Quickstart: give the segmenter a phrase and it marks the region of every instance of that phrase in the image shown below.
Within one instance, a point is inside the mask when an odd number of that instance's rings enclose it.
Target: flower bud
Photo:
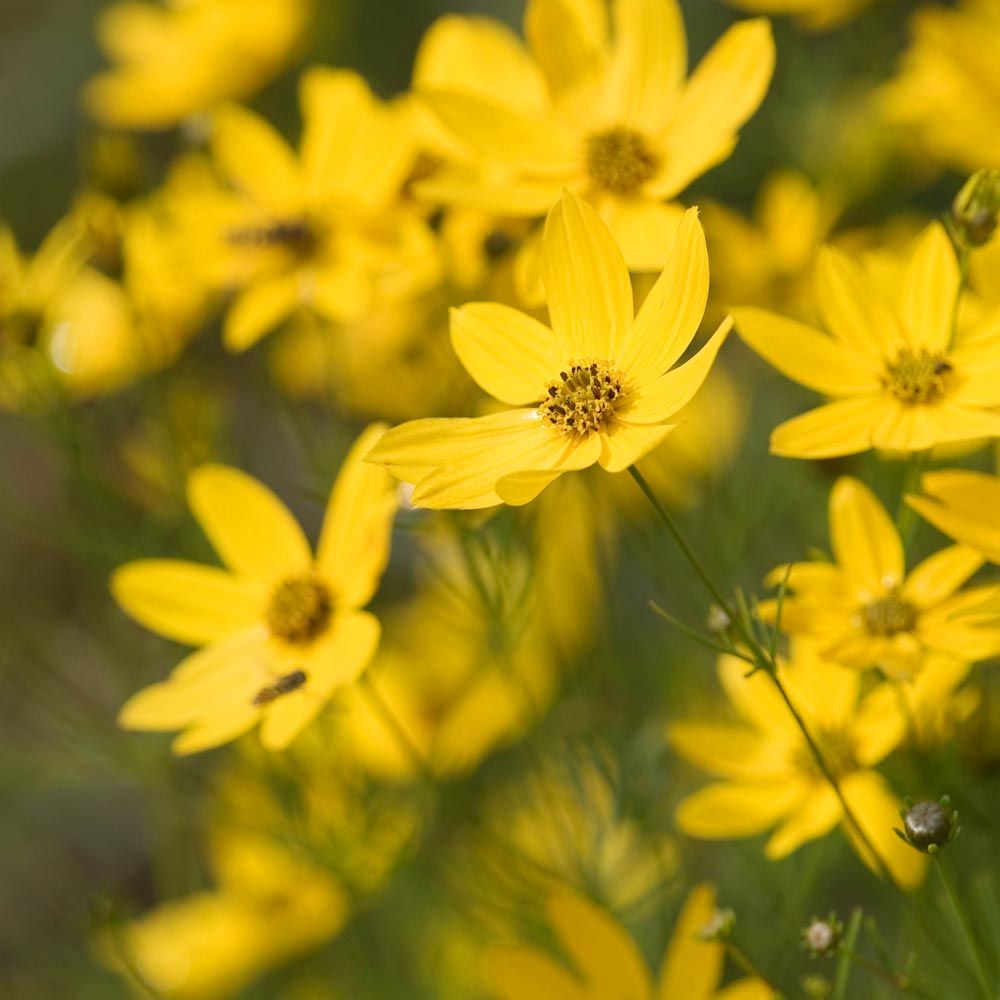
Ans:
[[[707,628],[710,633],[718,635],[725,633],[730,627],[732,623],[728,613],[716,604],[712,604],[709,609],[707,619]]]
[[[957,196],[952,206],[952,220],[962,240],[970,247],[980,247],[991,241],[1000,220],[1000,170],[981,170],[970,177]]]
[[[801,980],[801,985],[804,996],[810,1000],[826,1000],[831,996],[833,988],[832,983],[824,977],[817,975],[808,975]]]
[[[708,942],[718,942],[727,940],[731,937],[735,922],[735,912],[731,909],[717,909],[710,920],[699,930],[697,935],[700,940]]]
[[[837,919],[835,914],[831,913],[827,919],[813,917],[809,924],[802,930],[802,944],[812,958],[828,957],[836,953],[843,936],[843,924]]]
[[[957,812],[951,810],[949,797],[945,796],[939,801],[926,800],[915,804],[907,803],[907,807],[901,811],[904,827],[903,831],[896,830],[898,835],[914,848],[924,853],[934,854],[953,840],[959,831]]]

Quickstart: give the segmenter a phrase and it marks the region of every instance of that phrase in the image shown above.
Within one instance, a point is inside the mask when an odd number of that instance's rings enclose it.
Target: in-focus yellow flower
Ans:
[[[576,894],[564,893],[549,898],[546,908],[548,920],[570,965],[535,947],[524,946],[496,948],[490,958],[494,982],[493,995],[500,1000],[526,1000],[532,998],[551,1000],[607,1000],[612,997],[624,1000],[769,1000],[775,995],[761,980],[745,979],[720,990],[724,961],[724,946],[699,939],[698,932],[716,916],[716,896],[712,886],[702,885],[690,892],[681,911],[655,985],[642,954],[630,935],[608,912]]]
[[[517,218],[541,218],[557,203],[564,187],[590,201],[611,228],[630,269],[656,271],[664,268],[681,211],[672,201],[696,178],[731,155],[740,129],[762,102],[774,69],[774,49],[769,24],[761,19],[737,24],[722,37],[687,80],[687,48],[682,15],[676,0],[617,0],[612,6],[613,33],[605,2],[568,3],[563,0],[529,0],[523,28],[531,54],[504,28],[469,20],[463,27],[466,48],[460,59],[457,45],[444,45],[440,31],[432,52],[425,51],[416,83],[420,96],[471,156],[445,167],[415,187],[419,196]],[[538,240],[528,242],[522,252],[537,258]],[[460,29],[449,19],[451,37]]]
[[[803,735],[770,679],[759,672],[747,678],[746,662],[734,657],[721,657],[718,670],[721,683],[741,720],[737,723],[674,723],[669,730],[670,743],[686,759],[723,779],[688,796],[679,805],[676,818],[680,829],[691,836],[717,841],[754,836],[778,826],[764,848],[771,860],[783,859],[808,841],[824,836],[841,823],[853,846],[870,868],[876,865],[845,818],[839,799],[818,768]],[[909,889],[921,883],[927,860],[892,834],[900,803],[875,767],[899,745],[906,732],[899,704],[881,696],[882,684],[862,697],[861,674],[821,659],[812,648],[798,642],[792,662],[779,664],[780,678],[835,775],[854,816],[899,883]]]
[[[904,55],[898,77],[885,88],[883,104],[887,117],[912,134],[923,156],[930,156],[944,165],[972,171],[985,167],[1000,168],[1000,64],[994,56],[1000,46],[1000,5],[994,0],[963,0],[955,10],[941,5],[923,7],[912,16],[913,43]]]
[[[992,562],[1000,564],[1000,477],[976,471],[954,469],[928,473],[921,479],[922,494],[908,496],[906,501],[928,521],[948,536],[974,549]]]
[[[212,117],[211,154],[225,186],[193,182],[176,195],[176,213],[194,264],[211,287],[238,293],[226,316],[223,335],[230,350],[246,350],[302,308],[332,322],[357,321],[382,300],[399,301],[434,286],[440,274],[434,239],[424,219],[399,199],[417,151],[403,111],[379,101],[357,73],[316,67],[303,75],[300,86],[303,132],[299,154],[293,151],[273,127],[254,113],[237,106],[224,107]]]
[[[689,210],[678,229],[666,267],[636,316],[627,266],[610,232],[590,206],[567,192],[547,220],[542,262],[552,328],[504,305],[476,302],[452,311],[452,342],[466,369],[486,392],[515,409],[475,419],[425,419],[390,430],[368,457],[414,485],[413,504],[433,508],[474,508],[529,502],[563,472],[585,468],[597,462],[610,472],[622,471],[658,444],[673,427],[668,422],[699,390],[732,323],[728,320],[690,361],[669,371],[690,345],[704,313],[708,290],[708,256],[696,210]]]
[[[1000,435],[1000,377],[1000,313],[988,317],[971,329],[955,328],[961,281],[955,252],[942,226],[936,223],[922,233],[906,269],[898,305],[893,309],[856,262],[829,247],[820,255],[816,284],[817,304],[829,336],[796,321],[752,307],[733,310],[740,336],[781,373],[835,400],[783,424],[771,433],[771,452],[782,456],[814,459],[852,454],[874,448],[902,452],[924,450],[936,445]]]
[[[702,217],[712,261],[713,298],[725,304],[737,303],[773,309],[807,321],[813,318],[811,279],[819,251],[829,235],[841,207],[829,193],[816,186],[804,175],[791,171],[781,171],[770,174],[759,190],[751,220],[720,203],[702,204]]]
[[[937,653],[975,662],[1000,652],[1000,630],[978,625],[960,612],[978,606],[999,592],[990,586],[958,590],[985,562],[979,554],[967,546],[956,545],[937,552],[906,574],[904,548],[894,522],[870,490],[857,479],[843,477],[833,486],[829,507],[830,536],[835,562],[803,562],[773,570],[768,582],[778,584],[788,572],[789,595],[785,600],[781,620],[782,629],[792,635],[816,639],[824,657],[856,669],[879,668],[893,677],[910,678],[918,673],[928,655]],[[770,617],[775,614],[775,602],[767,602],[762,611]]]
[[[214,464],[197,469],[189,479],[189,503],[227,569],[174,560],[146,560],[128,564],[115,572],[111,589],[124,610],[152,630],[180,642],[206,647],[181,662],[168,680],[139,692],[123,706],[119,721],[124,728],[159,731],[184,730],[173,743],[177,754],[193,753],[231,741],[261,723],[261,742],[270,749],[284,749],[320,712],[334,693],[360,676],[375,652],[381,631],[377,618],[362,609],[373,596],[387,559],[396,497],[390,477],[360,460],[384,430],[375,424],[362,434],[348,456],[332,492],[316,557],[294,517],[267,488],[239,470]]]
[[[838,26],[850,20],[866,7],[871,5],[876,0],[726,0],[730,5],[746,12],[777,16],[785,15],[794,17],[801,25],[810,30],[820,31]]]
[[[97,28],[100,45],[116,66],[92,79],[84,90],[84,102],[90,115],[105,127],[117,129],[166,129],[224,101],[247,98],[273,78],[292,60],[307,27],[313,5],[307,0],[169,0],[164,4],[131,1],[114,3],[100,15]]]

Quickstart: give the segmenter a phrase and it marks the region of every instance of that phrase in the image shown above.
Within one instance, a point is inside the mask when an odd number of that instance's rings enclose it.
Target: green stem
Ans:
[[[976,938],[972,923],[964,907],[952,881],[939,855],[935,853],[932,857],[944,886],[954,912],[966,938],[968,950],[973,959],[979,983],[985,1000],[996,1000],[995,995],[989,984],[989,978],[986,971],[985,961]]]
[[[735,613],[707,572],[670,514],[659,501],[635,465],[629,467],[629,472],[714,600],[727,615],[749,648],[755,663],[770,676],[799,728],[820,771],[832,788],[842,808],[845,818],[869,853],[883,878],[899,888],[887,864],[859,823],[845,797],[838,781],[821,750],[777,675],[777,664],[769,649],[764,647],[744,624],[742,617]]]
[[[848,956],[855,946],[859,935],[863,914],[862,908],[854,908],[843,939],[844,944],[837,965],[832,996],[833,1000],[846,1000],[851,968],[850,960]]]
[[[917,512],[905,501],[908,494],[919,492],[920,482],[929,460],[929,449],[912,453],[907,462],[907,466],[904,475],[897,515],[897,528],[905,551],[909,549],[917,523]]]
[[[366,693],[370,702],[394,735],[398,743],[410,759],[421,778],[429,784],[436,784],[436,778],[428,761],[399,718],[380,693],[369,673],[362,675],[361,687]]]
[[[877,963],[853,951],[845,945],[841,947],[841,953],[852,963],[874,975],[901,991],[929,1000],[936,1000],[936,998],[904,975],[897,974]]]
[[[763,983],[777,995],[779,991],[755,965],[745,952],[729,940],[724,942],[727,953],[733,962],[745,973]]]

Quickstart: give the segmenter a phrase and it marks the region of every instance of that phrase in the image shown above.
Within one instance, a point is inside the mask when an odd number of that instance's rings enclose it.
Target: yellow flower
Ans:
[[[1000,89],[1000,65],[994,56],[1000,44],[1000,8],[994,0],[962,0],[957,10],[941,6],[927,6],[912,15],[912,44],[904,55],[899,75],[885,89],[883,105],[888,118],[904,128],[918,145],[923,156],[929,155],[944,165],[972,171],[985,167],[1000,168],[1000,108],[996,96]]]
[[[665,266],[681,210],[671,202],[695,179],[730,156],[740,129],[762,102],[773,72],[774,50],[769,23],[758,19],[731,27],[686,80],[687,54],[683,18],[676,0],[617,0],[613,5],[613,39],[604,2],[570,4],[562,0],[530,0],[523,27],[531,54],[503,28],[475,22],[465,24],[464,77],[456,46],[438,42],[425,56],[417,82],[420,96],[469,153],[470,164],[462,156],[415,187],[419,196],[515,218],[541,218],[557,203],[564,187],[589,200],[609,225],[631,269],[657,271]],[[533,240],[521,251],[537,261],[538,241]],[[451,35],[460,31],[452,20]]]
[[[820,255],[816,284],[817,304],[830,336],[793,320],[752,307],[733,310],[740,336],[781,373],[835,400],[783,424],[772,432],[771,451],[782,456],[814,459],[851,454],[874,448],[903,452],[923,450],[939,444],[1000,435],[1000,415],[993,411],[1000,403],[1000,316],[991,316],[973,328],[954,331],[960,288],[959,268],[953,248],[941,225],[935,223],[924,231],[907,266],[897,308],[891,308],[856,262],[829,247]]]
[[[765,845],[767,858],[783,859],[808,841],[824,836],[842,822],[852,845],[870,868],[875,864],[845,818],[837,796],[816,765],[803,736],[770,679],[759,672],[748,678],[745,662],[734,657],[720,658],[719,679],[740,718],[740,723],[674,723],[669,730],[670,743],[686,759],[723,779],[690,795],[679,804],[676,817],[680,830],[696,838],[723,840],[755,836],[778,826]],[[893,824],[898,822],[899,802],[875,767],[901,743],[906,728],[897,702],[881,696],[882,685],[862,697],[861,674],[821,659],[811,647],[798,643],[792,663],[779,665],[779,676],[834,773],[855,817],[900,884],[911,889],[922,881],[927,860],[893,836]]]
[[[212,287],[238,292],[224,320],[224,340],[230,350],[246,350],[302,308],[332,322],[357,321],[382,300],[395,301],[420,293],[438,282],[439,270],[434,239],[423,218],[400,202],[400,195],[415,156],[414,142],[403,111],[380,102],[356,73],[315,68],[301,77],[300,96],[304,126],[298,155],[266,121],[246,109],[231,105],[212,115],[211,158],[227,185],[221,188],[201,181],[178,190],[176,214],[193,260]]]
[[[819,31],[829,29],[840,25],[850,20],[866,7],[872,4],[875,0],[726,0],[730,5],[746,12],[776,16],[783,15],[792,16],[806,29]]]
[[[907,502],[928,521],[948,536],[976,550],[992,562],[1000,564],[1000,478],[981,472],[955,469],[927,473],[922,480],[922,495],[907,496]]]
[[[658,981],[654,983],[639,948],[621,925],[605,911],[577,894],[563,893],[548,899],[547,918],[571,967],[538,948],[523,946],[496,948],[490,959],[494,982],[493,995],[500,1000],[652,1000],[769,1000],[775,995],[762,981],[747,978],[720,990],[724,959],[723,945],[699,940],[698,933],[716,914],[715,892],[711,886],[701,885],[688,895],[663,959]]]
[[[315,718],[335,692],[358,678],[374,654],[381,631],[376,617],[360,609],[371,599],[388,557],[390,528],[396,503],[391,479],[360,461],[383,431],[377,424],[365,431],[354,445],[333,488],[316,557],[292,515],[268,489],[237,469],[209,464],[195,471],[189,479],[189,503],[227,569],[174,560],[147,560],[129,564],[116,571],[111,584],[116,599],[129,614],[154,631],[177,641],[205,647],[182,661],[168,680],[139,692],[123,707],[119,721],[124,728],[159,731],[184,730],[173,743],[177,754],[192,753],[226,743],[261,723],[261,741],[270,749],[283,749]]]
[[[935,652],[975,662],[1000,652],[1000,630],[978,626],[960,613],[982,604],[998,591],[996,587],[976,587],[958,593],[960,587],[982,566],[984,559],[972,549],[959,544],[939,551],[906,574],[903,545],[896,527],[881,504],[863,483],[845,476],[837,481],[831,493],[829,509],[830,535],[835,561],[793,563],[788,578],[789,595],[784,603],[780,627],[791,635],[816,639],[824,656],[843,665],[861,669],[877,667],[894,677],[915,677],[929,654]],[[770,574],[769,583],[780,583],[788,570],[780,566]],[[773,617],[776,602],[767,602],[762,611]]]
[[[680,225],[667,266],[636,316],[628,270],[611,234],[590,206],[567,193],[547,220],[542,260],[552,328],[508,307],[489,303],[472,303],[452,312],[452,341],[460,360],[479,385],[497,400],[519,408],[476,419],[431,419],[414,421],[390,431],[368,457],[414,485],[413,501],[418,507],[471,508],[528,503],[563,472],[585,468],[597,462],[611,472],[622,471],[659,443],[673,427],[667,422],[698,392],[732,323],[727,320],[692,360],[668,372],[690,345],[702,318],[708,293],[708,257],[696,210],[689,211]]]
[[[803,175],[790,171],[778,171],[768,176],[759,191],[750,221],[719,202],[702,204],[702,213],[712,264],[714,297],[721,301],[776,309],[807,320],[812,318],[811,279],[817,256],[839,213],[840,207],[829,193],[815,186]]]
[[[227,100],[246,98],[278,75],[294,55],[310,20],[311,4],[308,0],[188,0],[178,3],[168,1],[166,5],[144,2],[120,2],[112,5],[99,17],[97,33],[102,48],[117,65],[92,79],[84,90],[84,102],[90,115],[103,126],[116,129],[165,129]]]

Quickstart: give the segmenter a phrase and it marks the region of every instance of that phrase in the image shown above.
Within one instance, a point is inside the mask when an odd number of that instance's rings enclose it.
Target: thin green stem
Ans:
[[[436,783],[436,778],[427,759],[394,711],[382,696],[370,674],[366,671],[362,678],[361,687],[366,693],[370,702],[394,735],[399,745],[411,760],[420,777],[430,784]]]
[[[895,973],[889,969],[855,952],[843,944],[840,951],[850,962],[874,975],[899,990],[927,1000],[938,1000],[934,996],[904,975]]]
[[[742,949],[729,940],[724,941],[726,951],[730,958],[743,972],[752,977],[759,980],[776,994],[778,990],[758,968]]]
[[[861,908],[855,908],[849,920],[843,941],[843,946],[837,965],[832,996],[832,1000],[846,1000],[848,983],[850,979],[851,964],[847,953],[856,946],[861,927],[863,912]]]
[[[919,491],[921,478],[927,466],[930,454],[929,449],[912,453],[908,460],[904,474],[896,520],[899,534],[905,551],[910,547],[917,524],[917,513],[906,501],[906,496]]]
[[[990,986],[985,961],[978,943],[971,920],[939,855],[934,853],[932,857],[944,886],[954,912],[966,938],[967,946],[974,963],[979,983],[985,1000],[996,1000],[996,995]]]
[[[721,654],[735,656],[753,666],[757,666],[756,660],[739,650],[728,647],[709,639],[685,624],[661,607],[654,601],[650,599],[649,604],[651,610],[696,643]]]

